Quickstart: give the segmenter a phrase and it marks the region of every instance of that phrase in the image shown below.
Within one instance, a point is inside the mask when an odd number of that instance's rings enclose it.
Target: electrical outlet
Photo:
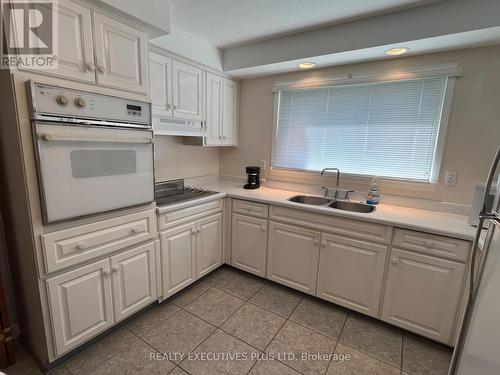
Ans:
[[[260,163],[260,167],[262,171],[265,171],[267,168],[267,164],[266,160],[261,160]]]
[[[445,177],[445,185],[450,186],[455,186],[456,184],[456,180],[457,176],[456,172],[446,172]]]

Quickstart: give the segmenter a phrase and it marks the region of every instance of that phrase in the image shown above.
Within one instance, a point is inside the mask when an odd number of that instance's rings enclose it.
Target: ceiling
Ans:
[[[205,40],[217,47],[223,49],[259,40],[263,40],[343,22],[379,14],[387,13],[395,10],[427,4],[434,1],[427,0],[297,0],[171,0],[171,22],[176,25]]]

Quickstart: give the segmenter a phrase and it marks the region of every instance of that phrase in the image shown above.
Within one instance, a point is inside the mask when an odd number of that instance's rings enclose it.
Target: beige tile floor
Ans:
[[[385,324],[231,268],[224,266],[168,300],[76,355],[50,374],[58,375],[103,374],[113,375],[124,374],[201,375],[218,374],[285,375],[289,374],[366,375],[446,375],[451,355],[451,349]],[[8,374],[37,375],[42,373],[21,346],[18,363],[2,371]]]

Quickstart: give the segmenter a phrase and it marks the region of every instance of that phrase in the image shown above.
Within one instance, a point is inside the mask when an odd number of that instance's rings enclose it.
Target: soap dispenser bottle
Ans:
[[[370,184],[368,193],[366,203],[372,205],[376,205],[379,203],[380,199],[379,178],[374,176]]]

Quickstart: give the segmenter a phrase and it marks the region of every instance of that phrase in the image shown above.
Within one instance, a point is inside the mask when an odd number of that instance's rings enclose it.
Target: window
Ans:
[[[406,80],[344,85],[303,89],[286,89],[277,92],[278,98],[276,129],[273,147],[272,167],[279,168],[318,171],[326,167],[337,167],[344,173],[359,175],[375,175],[390,178],[432,181],[438,177],[435,169],[439,166],[438,138],[448,77],[433,77]]]

